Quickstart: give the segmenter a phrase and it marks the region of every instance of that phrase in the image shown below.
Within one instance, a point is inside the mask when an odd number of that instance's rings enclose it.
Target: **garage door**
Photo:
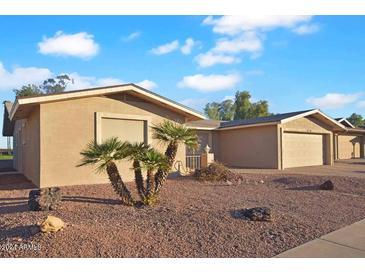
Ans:
[[[360,137],[358,136],[351,136],[339,135],[338,138],[338,158],[340,159],[344,159],[359,158],[360,156]]]
[[[324,139],[323,135],[317,134],[310,134],[288,133],[283,133],[283,168],[306,166],[323,165],[324,163]]]

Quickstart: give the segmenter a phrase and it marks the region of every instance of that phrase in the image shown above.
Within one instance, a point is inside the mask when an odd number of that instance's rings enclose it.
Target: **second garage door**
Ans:
[[[283,168],[307,166],[324,165],[324,136],[320,134],[312,134],[290,133],[287,132],[283,134],[283,147],[282,145],[283,152]]]

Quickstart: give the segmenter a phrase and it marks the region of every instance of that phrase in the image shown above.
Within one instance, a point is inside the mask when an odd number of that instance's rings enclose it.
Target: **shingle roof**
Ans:
[[[215,120],[199,120],[195,121],[192,121],[185,123],[186,126],[196,128],[215,128],[219,127],[222,122],[223,121]]]
[[[222,122],[220,126],[220,128],[234,127],[236,126],[249,125],[255,124],[266,123],[278,122],[282,120],[311,111],[314,109],[310,109],[312,110],[307,110],[294,112],[279,114],[277,114],[265,117],[261,117],[250,119],[238,120],[226,122]]]

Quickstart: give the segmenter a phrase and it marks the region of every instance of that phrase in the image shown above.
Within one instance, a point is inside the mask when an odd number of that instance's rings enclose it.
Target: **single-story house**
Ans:
[[[108,137],[116,136],[123,140],[149,143],[160,151],[164,151],[165,147],[151,137],[151,126],[166,119],[183,124],[196,130],[200,140],[200,149],[194,152],[186,150],[182,145],[179,149],[176,160],[180,166],[186,166],[187,154],[201,154],[208,144],[216,160],[233,167],[271,168],[280,169],[302,166],[332,164],[336,159],[364,157],[364,149],[365,129],[355,128],[344,120],[335,120],[318,110],[312,110],[281,114],[253,119],[226,122],[222,121],[207,120],[204,115],[192,109],[133,84],[126,84],[38,96],[22,97],[17,98],[14,103],[4,102],[4,113],[3,136],[13,136],[14,159],[13,164],[15,169],[22,173],[36,185],[40,187],[103,183],[109,182],[105,174],[96,174],[92,167],[77,167],[81,160],[80,151],[91,141],[99,142]],[[125,180],[133,180],[133,175],[130,162],[124,161],[118,165]]]
[[[187,126],[196,129],[201,143],[201,149],[208,145],[214,154],[215,159],[231,167],[284,169],[293,167],[323,165],[332,165],[336,159],[364,158],[364,150],[365,130],[353,127],[346,119],[335,120],[325,114],[318,109],[309,110],[275,115],[251,119],[223,122],[225,121],[196,121],[188,122]]]
[[[37,186],[43,187],[101,183],[108,182],[106,174],[96,174],[92,167],[77,167],[81,159],[80,152],[91,141],[95,140],[99,142],[108,137],[117,136],[123,140],[134,142],[146,142],[163,152],[165,147],[151,137],[151,126],[159,123],[166,119],[182,124],[190,121],[205,119],[204,115],[187,107],[133,84],[120,85],[38,96],[22,97],[16,99],[10,110],[8,109],[9,103],[5,103],[5,114],[3,132],[4,136],[13,136],[14,160],[13,164],[15,169],[23,174]],[[125,180],[133,180],[133,173],[130,163],[124,162],[118,165]],[[185,147],[180,147],[176,159],[181,162],[185,162]]]

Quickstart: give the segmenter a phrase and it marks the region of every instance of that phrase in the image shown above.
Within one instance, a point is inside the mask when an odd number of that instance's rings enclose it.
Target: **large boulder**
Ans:
[[[65,223],[59,218],[49,215],[40,225],[40,231],[44,233],[56,232],[63,229],[65,227]]]
[[[251,220],[252,221],[271,221],[271,211],[269,208],[265,207],[257,207],[253,208],[249,208],[245,209],[242,211],[242,215],[247,219]]]
[[[28,205],[31,211],[44,211],[53,210],[57,209],[60,205],[62,196],[61,197],[61,193],[60,188],[56,187],[53,187],[49,188],[44,188],[33,190],[32,189],[29,193]]]
[[[324,184],[319,185],[319,189],[322,190],[332,190],[334,189],[334,185],[332,181],[330,180],[328,180],[323,183]]]

